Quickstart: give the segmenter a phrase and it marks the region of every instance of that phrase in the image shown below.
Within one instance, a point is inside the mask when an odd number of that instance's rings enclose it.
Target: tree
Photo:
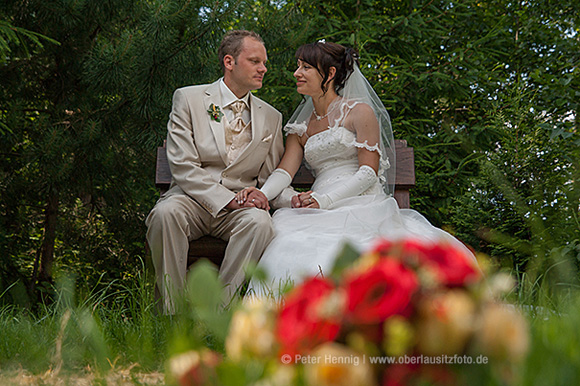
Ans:
[[[322,39],[357,47],[363,70],[390,112],[396,137],[407,140],[415,149],[417,182],[411,205],[438,226],[449,225],[479,248],[496,255],[493,247],[474,232],[480,223],[530,241],[529,225],[508,202],[490,218],[482,216],[481,208],[497,208],[498,198],[508,186],[522,197],[521,202],[548,202],[565,190],[566,202],[573,203],[575,189],[548,190],[537,196],[542,180],[550,179],[555,187],[575,179],[577,166],[572,160],[578,149],[577,117],[579,88],[578,5],[572,0],[559,2],[419,0],[376,1],[364,0],[327,1],[321,0],[207,2],[199,0],[111,0],[107,2],[59,0],[1,3],[0,14],[27,40],[43,35],[61,44],[20,44],[0,23],[0,37],[10,36],[0,64],[2,117],[0,175],[0,261],[5,272],[17,269],[33,283],[52,280],[55,265],[76,270],[94,284],[104,272],[108,279],[127,277],[144,251],[145,231],[143,221],[158,195],[152,185],[155,148],[162,143],[173,90],[181,86],[211,81],[221,75],[215,51],[225,31],[234,28],[254,29],[263,35],[270,59],[264,87],[255,93],[282,111],[286,120],[301,99],[294,88],[295,49],[302,44]],[[533,149],[550,153],[550,163],[521,151]],[[495,170],[502,172],[510,184],[501,190]],[[546,228],[575,224],[561,217]],[[510,252],[519,268],[522,256]],[[535,181],[530,189],[516,181]],[[525,95],[530,103],[524,103],[517,95]]]
[[[225,15],[227,8],[207,9],[199,2],[170,2],[111,1],[105,4],[88,1],[30,1],[24,3],[2,4],[2,13],[10,16],[13,24],[37,34],[49,36],[61,44],[38,47],[29,55],[23,55],[21,46],[12,46],[8,62],[0,70],[2,79],[3,123],[12,130],[5,134],[2,143],[3,163],[2,205],[5,258],[33,271],[30,289],[37,283],[53,282],[55,248],[59,248],[60,263],[69,264],[79,260],[75,250],[82,249],[81,267],[88,265],[98,273],[113,267],[136,265],[130,254],[143,252],[143,242],[135,244],[135,240],[143,240],[144,214],[153,201],[151,185],[142,183],[152,176],[153,156],[148,145],[164,131],[161,117],[167,114],[167,104],[176,85],[204,81],[212,72],[205,74],[191,70],[202,66],[221,31],[215,31],[217,15]],[[90,241],[83,238],[92,232]]]

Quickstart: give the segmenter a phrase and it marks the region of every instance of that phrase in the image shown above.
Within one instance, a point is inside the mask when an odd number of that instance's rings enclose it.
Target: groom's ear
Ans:
[[[235,60],[233,56],[228,54],[229,55],[225,55],[223,59],[225,69],[231,71],[233,68],[234,63],[235,65]]]

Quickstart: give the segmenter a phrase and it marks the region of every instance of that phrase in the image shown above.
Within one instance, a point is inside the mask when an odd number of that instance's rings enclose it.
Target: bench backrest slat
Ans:
[[[408,147],[406,140],[395,140],[396,154],[396,168],[395,191],[395,196],[401,208],[409,208],[409,189],[415,186],[414,152],[412,147]],[[166,191],[170,185],[172,177],[167,158],[165,145],[157,148],[157,152],[155,182],[156,187],[162,191]],[[293,179],[292,185],[296,188],[309,188],[312,184],[314,179],[306,167],[303,164]]]

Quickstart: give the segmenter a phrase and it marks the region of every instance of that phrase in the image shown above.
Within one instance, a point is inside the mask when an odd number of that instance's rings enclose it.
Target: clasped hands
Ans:
[[[238,204],[238,208],[249,207],[256,207],[262,209],[269,210],[270,208],[268,200],[264,194],[258,189],[254,187],[247,187],[237,193],[232,203]],[[292,197],[291,202],[292,208],[312,208],[316,209],[320,208],[318,203],[311,195],[312,191],[302,192]]]
[[[318,209],[320,208],[319,203],[311,196],[312,190],[307,192],[302,192],[292,197],[291,204],[292,208],[307,208]]]
[[[228,204],[227,208],[232,209],[238,209],[248,207],[254,207],[266,210],[270,210],[269,202],[266,196],[258,189],[254,187],[249,187],[244,189],[237,193],[233,200]]]

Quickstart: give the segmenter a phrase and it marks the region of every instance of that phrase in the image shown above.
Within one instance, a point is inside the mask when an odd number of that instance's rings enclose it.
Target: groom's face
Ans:
[[[226,83],[238,97],[242,97],[249,91],[261,88],[264,75],[267,70],[266,66],[267,58],[266,48],[262,43],[250,37],[246,37],[243,42],[242,49],[240,53],[236,59],[225,57],[225,64],[226,70],[225,79]]]

